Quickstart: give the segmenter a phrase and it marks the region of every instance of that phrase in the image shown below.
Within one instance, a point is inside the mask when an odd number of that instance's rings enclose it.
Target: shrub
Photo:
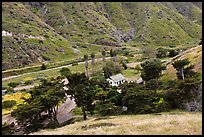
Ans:
[[[64,67],[60,69],[60,73],[62,76],[66,76],[70,74],[71,74],[70,69],[66,67]]]
[[[16,103],[16,101],[14,100],[7,100],[3,102],[2,105],[2,109],[10,108],[14,106]]]
[[[45,70],[47,68],[45,64],[43,63],[41,67],[42,70]]]
[[[104,104],[103,104],[99,112],[102,116],[113,115],[117,115],[122,114],[122,110],[121,107],[114,105],[114,103],[108,102]]]
[[[2,135],[12,135],[14,132],[14,124],[9,124],[5,123],[3,124],[2,125]]]
[[[143,87],[145,86],[138,86],[138,84],[130,83],[129,83],[123,87],[122,92],[123,97],[122,100],[122,104],[127,107],[128,107],[128,113],[134,113],[138,114],[151,113],[160,112],[164,110],[167,110],[168,108],[167,104],[164,99],[162,99],[164,95],[163,94],[159,92],[159,93],[154,90],[148,89],[148,90]]]
[[[178,55],[179,52],[173,49],[169,51],[169,57],[173,57],[177,55]]]
[[[51,121],[47,126],[47,128],[49,128],[53,129],[59,127],[59,123],[56,121]]]
[[[19,85],[19,83],[15,82],[10,82],[12,83],[8,83],[8,87],[9,86],[13,88]]]
[[[74,115],[83,115],[82,111],[80,107],[77,107],[73,109],[72,112]]]
[[[32,80],[28,80],[27,81],[26,80],[24,84],[26,85],[29,85],[33,83],[33,81]]]
[[[145,84],[147,88],[155,90],[159,87],[159,81],[156,79],[150,79],[150,80],[145,83],[147,84]]]
[[[162,48],[158,48],[157,51],[156,55],[158,59],[159,58],[163,58],[167,56],[167,49]]]

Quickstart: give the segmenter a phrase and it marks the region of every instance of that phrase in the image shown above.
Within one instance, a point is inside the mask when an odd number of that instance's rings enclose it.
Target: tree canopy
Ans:
[[[162,70],[164,70],[167,68],[161,64],[163,63],[159,60],[160,59],[154,58],[147,60],[142,63],[141,64],[142,69],[141,72],[141,76],[143,80],[147,81],[151,79],[155,79],[160,77]]]

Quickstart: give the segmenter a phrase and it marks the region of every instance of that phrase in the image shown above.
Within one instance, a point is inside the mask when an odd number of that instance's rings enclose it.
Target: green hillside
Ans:
[[[134,46],[141,48],[144,46],[169,46],[197,44],[202,37],[202,16],[202,3],[188,2],[179,3],[173,2],[111,2],[2,2],[2,31],[12,32],[12,36],[2,36],[2,70],[23,67],[36,64],[46,61],[53,62],[80,58],[86,53],[94,52],[100,54],[102,47],[108,46],[113,48],[120,46],[125,46],[130,47]],[[40,37],[44,39],[22,37],[23,34]]]

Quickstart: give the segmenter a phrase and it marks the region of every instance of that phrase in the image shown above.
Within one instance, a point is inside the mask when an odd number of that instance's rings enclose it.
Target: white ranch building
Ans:
[[[117,86],[124,83],[126,81],[125,77],[121,74],[116,74],[118,75],[110,76],[111,77],[106,80],[109,82],[110,86]]]

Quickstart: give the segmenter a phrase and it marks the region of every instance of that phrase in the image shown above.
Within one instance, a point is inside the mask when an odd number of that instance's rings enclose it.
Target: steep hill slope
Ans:
[[[85,53],[89,53],[92,51],[101,53],[101,47],[108,46],[116,47],[121,46],[131,46],[135,45],[139,47],[152,45],[153,46],[167,46],[172,45],[198,43],[202,37],[201,31],[202,25],[202,3],[188,2],[179,3],[163,2],[79,2],[11,2],[2,2],[2,31],[12,32],[12,36],[2,36],[2,70],[19,67],[22,67],[34,63],[46,61],[57,61],[77,58],[82,57]],[[43,40],[35,38],[42,36]],[[34,36],[27,38],[27,35]]]

